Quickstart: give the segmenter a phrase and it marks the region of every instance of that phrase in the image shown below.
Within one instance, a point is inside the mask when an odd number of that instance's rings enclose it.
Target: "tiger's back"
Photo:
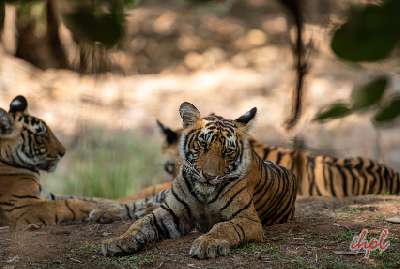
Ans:
[[[292,171],[298,177],[298,194],[304,196],[328,196],[341,198],[349,196],[373,194],[400,194],[400,177],[398,172],[391,168],[381,163],[365,158],[360,157],[350,158],[338,158],[322,155],[313,155],[304,150],[291,150],[280,147],[266,146],[255,142],[254,150],[265,160],[268,160],[283,166]]]

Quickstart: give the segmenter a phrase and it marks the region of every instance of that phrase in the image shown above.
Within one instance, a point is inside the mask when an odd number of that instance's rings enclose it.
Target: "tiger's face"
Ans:
[[[64,147],[44,121],[28,114],[27,111],[28,104],[26,98],[22,96],[17,96],[10,104],[9,113],[0,108],[0,160],[8,164],[30,169],[36,170],[54,171],[59,161],[65,153]]]
[[[229,120],[216,115],[211,115],[204,118],[200,118],[200,113],[194,105],[187,103],[183,103],[180,108],[180,113],[183,120],[183,128],[180,147],[180,156],[183,163],[183,170],[190,173],[191,177],[202,183],[206,183],[214,185],[227,180],[244,175],[247,171],[250,161],[250,153],[251,151],[246,133],[248,127],[248,123],[253,119],[256,113],[256,108],[250,109],[246,114],[235,120]]]

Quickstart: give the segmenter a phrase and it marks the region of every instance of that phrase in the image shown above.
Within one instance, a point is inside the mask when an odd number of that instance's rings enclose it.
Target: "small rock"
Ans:
[[[396,224],[400,224],[400,216],[396,216],[391,218],[386,219],[387,222]]]
[[[102,235],[104,237],[110,236],[112,233],[110,232],[103,232]]]

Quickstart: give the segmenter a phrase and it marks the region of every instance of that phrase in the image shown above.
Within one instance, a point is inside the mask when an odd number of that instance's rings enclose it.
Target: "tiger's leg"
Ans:
[[[213,258],[217,256],[224,256],[228,254],[230,250],[230,248],[238,245],[242,243],[251,241],[260,242],[263,240],[263,234],[262,225],[259,218],[254,211],[254,214],[237,217],[228,221],[217,223],[213,227],[207,234],[201,236],[194,241],[191,247],[189,254],[193,257],[201,259],[208,258]]]
[[[105,241],[102,245],[102,251],[103,255],[108,256],[125,255],[135,253],[140,250],[149,243],[169,238],[173,239],[178,238],[188,233],[192,228],[189,219],[184,216],[184,212],[178,208],[171,208],[166,204],[163,205],[144,217],[136,221],[124,234],[119,237]]]
[[[152,196],[140,200],[125,202],[113,207],[105,208],[100,207],[93,210],[90,214],[89,220],[92,222],[103,223],[110,223],[115,221],[124,220],[136,220],[150,213],[155,209],[159,207],[164,202],[167,195],[170,191],[170,189],[166,189]]]
[[[20,230],[31,224],[35,224],[39,226],[52,225],[56,224],[87,220],[89,216],[90,211],[96,207],[95,203],[83,201],[75,199],[65,199],[67,200],[49,201],[41,201],[17,208],[14,208],[9,217],[12,229]]]

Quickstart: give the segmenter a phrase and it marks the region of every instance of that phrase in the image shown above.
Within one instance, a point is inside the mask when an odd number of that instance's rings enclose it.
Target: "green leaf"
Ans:
[[[396,0],[387,0],[381,5],[368,5],[361,8],[353,8],[350,13],[347,21],[337,29],[331,42],[331,48],[338,57],[351,61],[377,61],[386,58],[399,43],[400,39],[400,1]]]
[[[389,101],[375,114],[374,119],[373,119],[376,124],[380,124],[392,121],[398,117],[400,116],[400,96],[398,95],[392,97],[390,101]]]
[[[336,119],[345,117],[351,114],[352,112],[349,105],[344,103],[334,103],[324,107],[320,112],[318,112],[314,119],[315,120],[319,121],[323,121],[331,119]]]
[[[379,103],[383,96],[385,92],[388,82],[388,78],[385,76],[380,76],[371,81],[367,84],[358,89],[354,89],[351,96],[353,105],[352,108],[354,110],[360,110],[365,109],[375,104]]]
[[[94,12],[88,8],[81,8],[73,12],[64,15],[66,25],[73,33],[79,39],[89,42],[99,42],[108,47],[112,47],[122,40],[124,33],[124,22],[125,22],[123,13],[117,12],[102,13]]]

